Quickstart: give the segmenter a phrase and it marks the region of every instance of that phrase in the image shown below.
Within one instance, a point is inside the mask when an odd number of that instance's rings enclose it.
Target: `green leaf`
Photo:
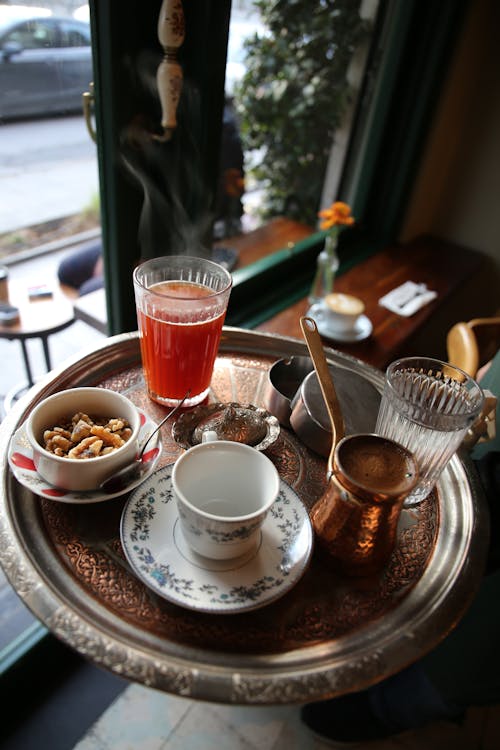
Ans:
[[[353,51],[369,33],[369,29],[359,16],[359,4],[350,0],[318,0],[313,4],[297,0],[256,0],[255,7],[260,10],[262,21],[269,31],[269,36],[254,35],[245,43],[247,69],[240,86],[236,89],[235,100],[245,150],[264,149],[266,158],[252,170],[251,178],[267,185],[261,214],[267,218],[287,211],[289,217],[315,226],[332,138],[351,96],[346,75]]]

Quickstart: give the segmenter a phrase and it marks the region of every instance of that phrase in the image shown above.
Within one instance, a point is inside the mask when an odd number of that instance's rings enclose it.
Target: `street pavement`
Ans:
[[[94,196],[98,194],[98,174],[96,146],[88,134],[82,114],[69,117],[44,119],[0,124],[0,183],[2,187],[2,199],[0,203],[0,234],[14,232],[19,229],[77,214],[90,205]]]
[[[77,214],[90,204],[92,198],[98,191],[98,174],[96,148],[88,133],[82,115],[0,124],[0,182],[2,186],[2,199],[0,203],[0,234]],[[29,279],[31,284],[40,283],[57,284],[57,266],[63,256],[75,248],[69,248],[9,264],[9,279]],[[49,338],[49,347],[54,367],[95,340],[97,332],[79,321],[69,328]],[[24,368],[19,341],[0,340],[0,360],[9,364],[0,369],[0,405],[8,393],[19,386],[25,379]],[[26,341],[36,378],[44,375],[44,360],[40,339]]]
[[[94,195],[98,193],[98,174],[96,148],[88,133],[82,115],[0,124],[0,182],[2,186],[2,199],[0,203],[0,234],[77,214],[89,205]],[[60,251],[9,264],[9,278],[14,279],[29,279],[32,284],[39,283],[57,284],[57,266],[64,255],[75,250],[72,246]],[[69,328],[49,338],[49,347],[54,367],[96,340],[98,333],[80,321]],[[0,339],[0,360],[9,364],[0,369],[0,405],[8,393],[19,386],[25,378],[20,342]],[[33,339],[26,342],[36,378],[45,375],[41,340]]]

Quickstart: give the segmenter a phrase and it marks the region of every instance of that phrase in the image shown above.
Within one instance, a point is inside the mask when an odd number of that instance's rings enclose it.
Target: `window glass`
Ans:
[[[60,46],[65,47],[69,47],[90,46],[90,34],[85,32],[80,28],[62,21],[59,28],[60,30]]]
[[[21,24],[7,36],[7,41],[16,42],[20,44],[25,49],[37,49],[58,46],[57,41],[57,28],[53,23],[43,20],[33,20]]]
[[[279,216],[316,228],[318,209],[335,199],[339,173],[342,168],[351,120],[364,71],[367,51],[371,38],[378,2],[325,2],[316,4],[313,13],[307,3],[268,3],[261,0],[233,3],[229,32],[225,86],[226,98],[217,221],[215,229],[216,237],[233,236],[236,230],[249,231]],[[235,155],[230,165],[225,158],[229,143],[234,151],[238,145],[244,154],[241,168]],[[237,196],[236,170],[240,172],[241,195]],[[225,132],[231,127],[230,140]]]

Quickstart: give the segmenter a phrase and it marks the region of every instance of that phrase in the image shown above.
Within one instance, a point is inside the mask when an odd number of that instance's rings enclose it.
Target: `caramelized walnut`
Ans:
[[[87,459],[105,455],[121,447],[130,437],[132,433],[131,427],[126,419],[115,417],[108,419],[97,417],[92,418],[86,414],[79,412],[70,419],[55,427],[45,430],[43,435],[44,449],[58,456],[76,459]]]

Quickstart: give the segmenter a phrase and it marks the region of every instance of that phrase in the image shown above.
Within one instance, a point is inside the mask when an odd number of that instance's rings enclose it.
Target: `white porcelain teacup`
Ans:
[[[214,439],[216,433],[209,433],[203,437],[207,441],[191,448],[178,458],[172,471],[172,482],[178,508],[181,530],[186,541],[195,552],[208,558],[225,559],[241,556],[256,546],[260,538],[260,530],[268,512],[279,493],[279,474],[270,459],[253,447],[237,442]]]
[[[323,300],[322,311],[325,320],[331,328],[341,333],[348,333],[353,331],[360,317],[364,313],[365,307],[363,301],[352,295],[335,292],[326,295]]]

